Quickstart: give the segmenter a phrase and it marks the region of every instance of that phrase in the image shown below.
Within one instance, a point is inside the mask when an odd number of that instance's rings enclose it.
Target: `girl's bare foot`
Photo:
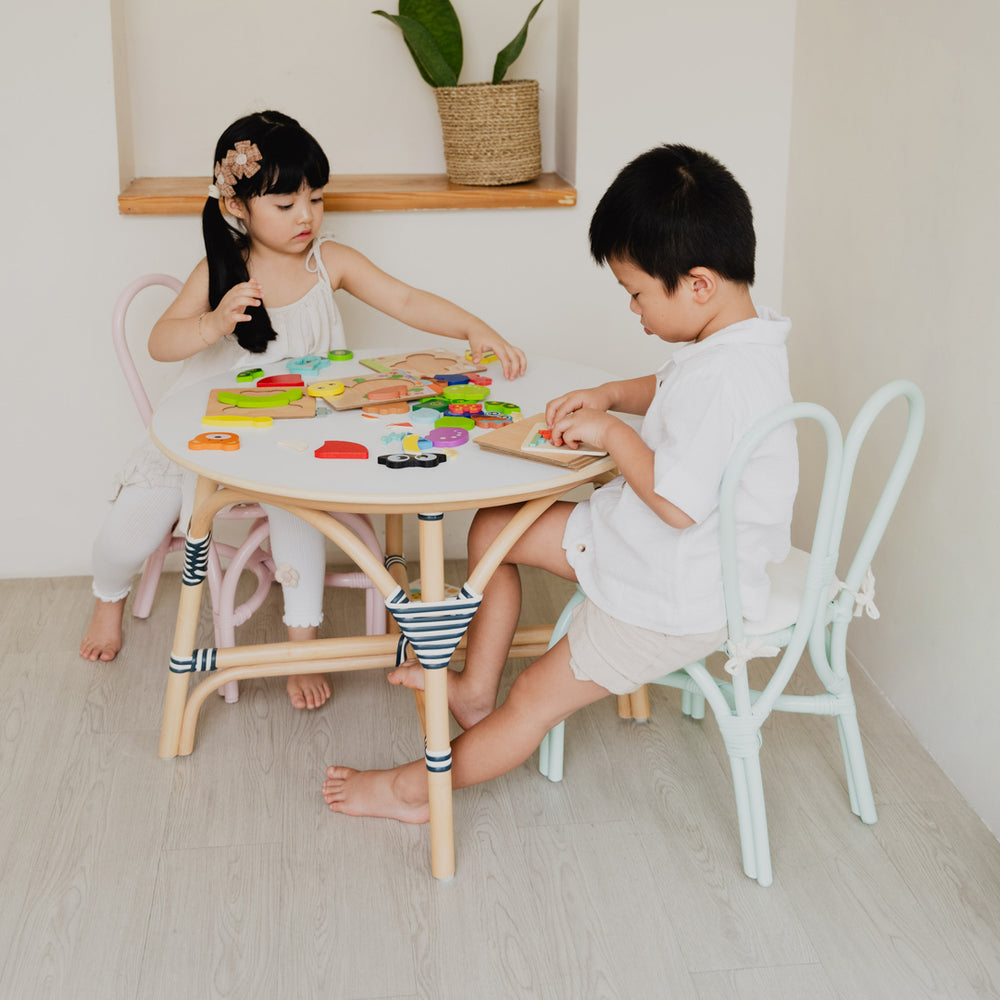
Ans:
[[[493,711],[496,703],[496,692],[486,693],[470,691],[470,687],[463,673],[451,671],[448,677],[448,692],[449,710],[462,729],[468,729]],[[387,675],[388,682],[419,691],[424,691],[424,671],[419,661],[410,659],[405,661]]]
[[[331,696],[331,689],[325,676],[321,674],[307,674],[303,675],[292,675],[287,678],[286,689],[293,707],[299,709],[315,709],[323,705]]]
[[[414,767],[425,774],[421,761],[399,768],[382,771],[360,771],[341,766],[332,766],[327,769],[327,776],[322,787],[322,795],[331,810],[349,815],[391,818],[408,823],[420,824],[430,821],[425,778],[422,793],[414,797],[403,791],[408,779],[418,776],[412,772]]]
[[[118,601],[107,602],[96,599],[93,613],[80,646],[80,657],[92,662],[100,661],[107,662],[113,660],[122,647],[122,622],[125,603],[125,597]]]

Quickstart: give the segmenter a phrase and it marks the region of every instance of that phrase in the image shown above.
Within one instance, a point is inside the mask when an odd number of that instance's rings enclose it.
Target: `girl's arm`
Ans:
[[[259,284],[252,280],[234,286],[223,298],[215,310],[209,309],[208,292],[208,262],[203,259],[196,267],[174,301],[154,325],[149,338],[148,347],[151,357],[158,361],[179,361],[190,357],[234,331],[238,323],[250,321],[245,308],[261,304]]]
[[[412,287],[382,271],[363,255],[348,247],[334,243],[324,243],[322,247],[323,259],[334,289],[342,288],[358,299],[388,315],[419,330],[469,342],[473,360],[478,362],[488,349],[495,353],[508,379],[524,374],[526,361],[523,351],[512,345],[483,321],[450,301],[426,291]]]
[[[627,413],[644,413],[652,400],[656,385],[655,375],[638,379],[604,384],[595,389],[569,394],[551,402],[546,411],[546,419],[552,429],[552,441],[556,444],[565,443],[571,446],[586,442],[607,450],[628,484],[640,499],[666,524],[681,530],[696,523],[688,514],[655,491],[654,484],[654,453],[631,426],[605,411],[611,407]]]

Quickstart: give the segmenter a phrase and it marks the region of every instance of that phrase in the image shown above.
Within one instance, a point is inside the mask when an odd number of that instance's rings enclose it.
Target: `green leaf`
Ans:
[[[544,0],[540,0],[530,12],[523,26],[517,36],[505,47],[498,53],[494,67],[492,83],[499,84],[503,79],[512,63],[518,58],[522,51],[526,41],[529,25]]]
[[[389,14],[381,9],[371,12],[389,20],[400,28],[421,75],[432,87],[457,86],[457,76],[442,53],[430,32],[420,22],[408,17]]]
[[[460,75],[463,63],[463,45],[462,34],[458,16],[450,0],[399,0],[399,14],[416,20],[430,32],[443,56],[455,74],[456,80]]]

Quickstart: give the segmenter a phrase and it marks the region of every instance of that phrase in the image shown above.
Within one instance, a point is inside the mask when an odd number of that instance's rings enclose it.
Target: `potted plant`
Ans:
[[[434,90],[440,116],[448,178],[455,183],[478,185],[501,185],[530,181],[541,174],[541,147],[538,110],[538,82],[534,80],[505,80],[507,71],[523,50],[529,25],[544,0],[535,3],[517,36],[497,54],[491,83],[459,84],[464,52],[459,20],[450,0],[399,0],[399,13],[395,15],[379,10],[372,12],[398,25],[420,74]]]

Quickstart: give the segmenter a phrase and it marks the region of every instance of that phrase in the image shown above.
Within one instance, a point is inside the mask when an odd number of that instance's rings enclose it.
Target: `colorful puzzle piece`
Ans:
[[[307,355],[292,359],[286,363],[287,370],[291,373],[298,373],[305,374],[317,372],[329,366],[330,362],[328,359],[315,355]]]
[[[256,396],[234,393],[223,390],[218,393],[217,398],[219,402],[225,405],[243,408],[268,408],[286,405],[301,399],[303,395],[302,388],[293,387],[281,392]]]
[[[395,453],[379,456],[376,462],[393,470],[415,467],[420,468],[433,468],[447,460],[445,455],[438,452],[428,451],[417,454],[407,454]]]
[[[252,369],[245,370],[237,374],[237,382],[241,383],[253,381],[264,376],[263,369],[259,368],[254,368]]]
[[[211,416],[207,415],[202,418],[202,424],[206,426],[224,427],[231,426],[247,426],[261,428],[266,428],[273,425],[273,416],[261,416],[225,414]]]
[[[257,383],[257,388],[276,387],[303,387],[304,383],[301,375],[285,374],[280,375],[274,375],[259,379]]]
[[[198,435],[187,443],[190,450],[210,450],[233,451],[240,449],[240,440],[238,434],[222,432],[207,432]]]
[[[469,439],[469,431],[463,428],[455,427],[436,427],[428,433],[427,438],[437,447],[458,447],[467,443]]]
[[[353,351],[343,348],[330,350],[327,355],[328,360],[332,362],[340,362],[352,360],[354,356]]]
[[[329,459],[366,459],[370,456],[368,450],[363,444],[347,441],[327,441],[313,452],[316,458]]]

